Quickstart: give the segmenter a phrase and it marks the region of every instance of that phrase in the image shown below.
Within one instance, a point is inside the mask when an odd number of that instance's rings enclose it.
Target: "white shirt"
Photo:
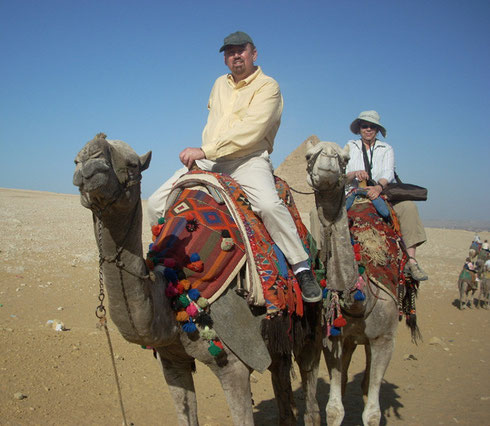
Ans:
[[[371,169],[372,179],[377,182],[380,179],[386,179],[390,183],[394,181],[395,161],[393,148],[387,143],[382,141],[376,140],[374,145],[371,149],[367,149],[368,160],[371,161]],[[351,140],[347,142],[350,158],[346,168],[346,173],[361,170],[365,170],[362,148],[362,140]],[[358,182],[356,178],[351,182],[349,190],[350,188],[358,186]]]

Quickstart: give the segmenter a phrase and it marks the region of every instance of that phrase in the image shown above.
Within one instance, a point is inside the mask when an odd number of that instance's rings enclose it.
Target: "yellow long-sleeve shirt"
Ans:
[[[259,66],[254,73],[245,79],[235,83],[231,74],[223,75],[217,79],[212,89],[208,104],[209,113],[207,123],[202,134],[202,147],[207,159],[214,160],[221,158],[236,159],[258,151],[273,151],[274,139],[279,127],[283,108],[283,100],[278,83],[272,78],[264,74]]]

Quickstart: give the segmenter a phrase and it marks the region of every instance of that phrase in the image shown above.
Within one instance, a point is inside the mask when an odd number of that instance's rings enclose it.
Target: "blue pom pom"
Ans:
[[[169,268],[165,268],[164,273],[165,278],[169,281],[175,284],[179,283],[178,282],[178,278],[177,274],[174,269]]]
[[[365,298],[365,294],[362,291],[358,289],[355,293],[354,295],[354,299],[357,301],[364,301],[366,297]]]
[[[330,335],[333,336],[337,336],[341,334],[341,331],[339,329],[335,327],[331,327],[330,331]]]
[[[328,289],[327,288],[323,288],[322,293],[322,297],[325,298],[326,298],[328,293]]]
[[[152,251],[153,243],[150,243],[149,246],[149,251]]]
[[[200,293],[199,290],[195,289],[190,289],[187,294],[190,299],[194,301],[195,300],[196,300],[200,297]]]
[[[191,333],[196,331],[197,330],[196,325],[191,321],[187,321],[189,322],[184,323],[182,327],[185,332],[187,333]]]
[[[196,262],[200,260],[200,257],[198,253],[195,253],[191,254],[190,259],[191,264],[192,262]]]

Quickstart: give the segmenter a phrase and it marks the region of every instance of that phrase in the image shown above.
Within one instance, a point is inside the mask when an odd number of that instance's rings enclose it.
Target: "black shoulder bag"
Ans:
[[[417,185],[405,183],[402,182],[396,172],[394,172],[396,182],[387,184],[381,193],[386,196],[389,201],[393,203],[410,200],[413,201],[426,201],[428,192],[426,188]],[[365,168],[369,176],[368,186],[377,184],[372,180],[371,167],[371,163],[369,163],[365,146],[361,140]]]

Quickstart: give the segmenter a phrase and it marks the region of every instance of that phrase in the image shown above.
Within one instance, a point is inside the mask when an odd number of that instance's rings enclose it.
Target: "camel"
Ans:
[[[348,148],[342,149],[334,142],[320,142],[315,145],[308,140],[306,154],[309,185],[314,189],[317,210],[311,215],[312,233],[315,238],[319,237],[324,256],[321,260],[326,264],[327,278],[327,287],[332,286],[335,290],[343,289],[345,303],[343,312],[346,323],[340,336],[325,338],[323,350],[331,381],[330,393],[326,409],[327,421],[329,425],[341,425],[345,413],[342,401],[348,378],[347,374],[352,355],[357,345],[365,345],[366,368],[362,384],[365,403],[362,418],[364,425],[378,425],[381,418],[379,399],[380,386],[394,349],[395,335],[399,319],[399,308],[395,299],[387,290],[373,282],[367,288],[364,301],[353,300],[351,291],[359,277],[358,268],[352,248],[346,207],[345,188],[345,170],[349,157]],[[319,227],[319,232],[313,232],[314,227]],[[415,328],[411,330],[414,338]]]
[[[155,349],[176,408],[179,425],[198,425],[196,396],[192,375],[196,359],[207,365],[218,378],[224,391],[234,425],[253,425],[253,416],[250,377],[252,369],[230,350],[225,341],[222,353],[217,357],[212,356],[205,341],[192,333],[188,334],[178,325],[165,292],[166,280],[161,273],[149,274],[143,255],[142,242],[142,211],[140,193],[141,173],[150,165],[151,151],[139,157],[129,145],[121,141],[108,141],[102,132],[83,147],[76,157],[73,182],[80,190],[81,204],[92,211],[93,215],[95,237],[99,248],[103,281],[108,296],[110,317],[121,334],[127,341]],[[296,424],[296,416],[290,380],[287,354],[282,356],[272,355],[270,367],[276,399],[279,406],[279,417],[281,424]],[[306,353],[302,358],[306,364],[311,364],[310,358]],[[314,388],[316,384],[305,383],[305,387]],[[304,374],[306,379],[310,376],[307,370]],[[251,340],[250,348],[256,344]],[[229,315],[227,321],[232,323]]]
[[[471,308],[472,307],[471,302],[476,291],[478,287],[478,283],[475,278],[476,272],[471,272],[464,267],[460,274],[458,279],[459,301],[459,309],[464,310],[467,306]]]

